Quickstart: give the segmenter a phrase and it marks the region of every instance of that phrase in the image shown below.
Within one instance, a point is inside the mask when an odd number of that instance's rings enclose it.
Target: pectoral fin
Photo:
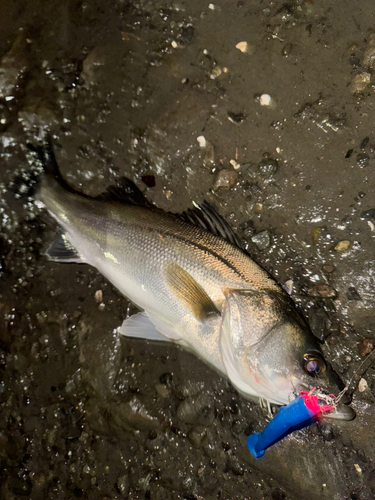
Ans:
[[[202,322],[210,316],[219,314],[219,312],[211,299],[203,289],[188,272],[175,263],[171,263],[166,267],[165,274],[166,281],[169,287],[173,292],[198,320]]]

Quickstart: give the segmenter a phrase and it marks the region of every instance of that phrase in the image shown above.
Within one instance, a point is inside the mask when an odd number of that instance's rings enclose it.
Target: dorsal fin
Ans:
[[[229,225],[224,219],[216,210],[215,208],[206,201],[203,201],[203,203],[199,205],[194,202],[194,208],[189,209],[181,214],[175,214],[183,221],[197,226],[213,234],[221,237],[246,252],[246,249],[238,236],[234,232]]]
[[[133,181],[125,177],[118,178],[117,185],[112,185],[107,188],[105,192],[104,192],[95,198],[99,200],[111,201],[115,201],[130,205],[134,205],[152,207],[153,205],[147,201],[144,195],[136,185]]]

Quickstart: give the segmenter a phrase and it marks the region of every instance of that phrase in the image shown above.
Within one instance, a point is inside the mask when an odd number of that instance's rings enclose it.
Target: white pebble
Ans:
[[[360,466],[358,464],[354,464],[354,467],[356,471],[358,474],[362,474],[362,470]]]
[[[215,10],[215,5],[211,3],[208,5],[209,10],[210,9],[211,10]]]
[[[205,148],[207,144],[207,142],[204,136],[202,135],[200,136],[198,136],[197,139],[198,142],[200,147],[203,148]]]
[[[261,106],[270,106],[272,100],[270,95],[268,94],[262,94],[259,101]]]
[[[245,41],[243,41],[236,44],[236,48],[242,52],[245,53],[248,51],[248,43]]]
[[[173,41],[172,40],[171,45],[173,48],[177,48],[178,46],[177,42],[175,41]]]
[[[230,159],[230,164],[232,165],[235,170],[236,170],[240,169],[241,165],[236,160],[232,159],[231,161]]]
[[[358,384],[358,391],[362,393],[363,392],[368,388],[368,386],[367,381],[363,378],[361,378]]]
[[[103,299],[103,293],[101,289],[100,289],[95,292],[95,300],[97,303],[101,303]]]

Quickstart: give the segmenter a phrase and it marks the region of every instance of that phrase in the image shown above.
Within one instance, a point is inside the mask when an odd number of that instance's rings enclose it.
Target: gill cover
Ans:
[[[225,290],[226,300],[224,304],[221,337],[221,345],[223,360],[229,378],[239,391],[249,396],[256,396],[264,398],[276,404],[287,404],[293,397],[293,393],[307,379],[302,366],[303,352],[307,347],[319,351],[316,342],[306,333],[307,327],[297,313],[290,300],[286,295],[273,291],[235,290]]]

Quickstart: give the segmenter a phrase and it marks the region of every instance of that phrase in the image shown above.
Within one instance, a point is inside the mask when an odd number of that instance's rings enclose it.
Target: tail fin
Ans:
[[[62,177],[53,151],[50,138],[48,136],[41,144],[37,145],[30,143],[26,144],[26,156],[29,167],[27,169],[20,172],[15,176],[8,186],[9,191],[13,193],[17,199],[35,198],[40,190],[41,186],[46,179],[55,179],[61,186],[67,190],[72,191],[70,187]]]
[[[69,191],[72,191],[72,189],[64,179],[61,174],[56,159],[53,149],[51,140],[49,136],[47,137],[42,145],[35,145],[30,143],[26,144],[29,151],[29,157],[31,157],[31,162],[33,163],[37,162],[42,169],[43,177],[47,177],[55,179],[60,185],[60,186]]]

